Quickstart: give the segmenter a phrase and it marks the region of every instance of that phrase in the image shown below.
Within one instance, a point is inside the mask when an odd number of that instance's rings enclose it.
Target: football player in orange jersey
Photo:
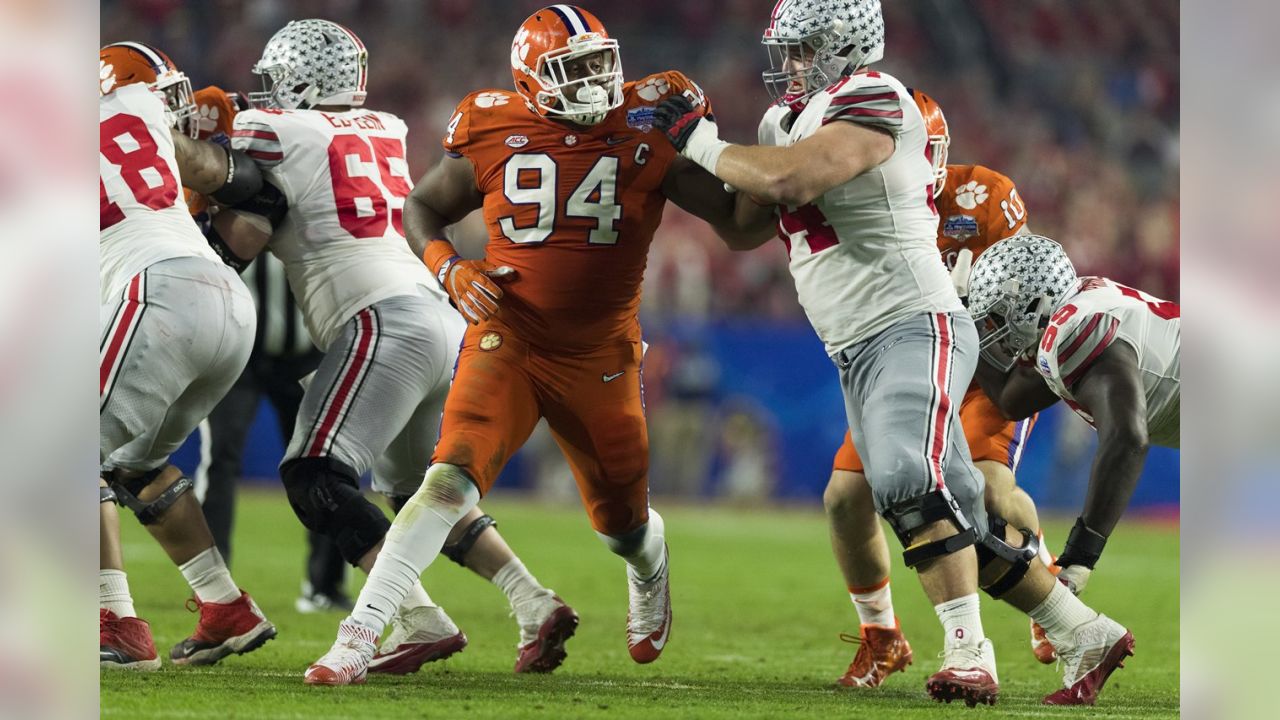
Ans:
[[[486,493],[505,464],[543,417],[570,463],[594,530],[627,563],[629,606],[626,633],[631,658],[640,664],[657,660],[667,642],[672,624],[663,520],[648,505],[648,443],[641,389],[642,346],[637,315],[647,251],[668,198],[720,227],[733,203],[720,182],[681,158],[652,128],[653,109],[659,100],[679,93],[704,112],[710,111],[701,89],[679,72],[665,72],[624,84],[617,43],[595,16],[573,5],[555,5],[537,11],[519,26],[510,55],[516,91],[486,90],[465,97],[450,120],[443,143],[446,154],[412,191],[403,213],[406,236],[471,325],[466,334],[444,410],[440,437],[424,482],[397,517],[350,618],[341,624],[337,642],[307,673],[335,685],[362,681],[369,652],[359,638],[382,630],[398,600],[438,554],[448,532]],[[462,259],[446,237],[446,228],[480,207],[490,234],[484,260]],[[752,229],[771,236],[771,222]]]
[[[894,615],[889,584],[889,551],[880,523],[874,521],[874,507],[861,460],[847,431],[836,455],[824,499],[834,553],[860,620],[859,649],[838,684],[847,687],[876,687],[892,672],[903,670],[912,661],[911,651]],[[950,138],[946,120],[938,103],[921,91],[912,89],[912,95],[925,120],[929,136],[928,155],[936,174],[933,194],[939,217],[938,247],[962,298],[967,295],[967,277],[974,257],[1005,237],[1027,232],[1025,207],[1010,179],[981,165],[947,165]],[[1015,484],[1014,475],[1035,417],[1015,423],[1007,421],[974,380],[966,392],[959,414],[974,463],[986,478],[984,501],[990,518],[999,518],[1017,528],[1026,528],[1039,536],[1039,557],[1050,570],[1057,570],[1045,546],[1033,500]],[[1040,662],[1053,663],[1055,652],[1041,629],[1032,622],[1032,649]]]

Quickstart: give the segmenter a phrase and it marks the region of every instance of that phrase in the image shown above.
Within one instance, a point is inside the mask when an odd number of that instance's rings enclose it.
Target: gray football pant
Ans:
[[[945,486],[957,501],[968,522],[985,535],[988,523],[983,501],[984,479],[973,463],[958,416],[961,401],[975,371],[978,354],[978,337],[971,317],[964,311],[952,313],[924,313],[904,319],[884,330],[837,353],[833,358],[838,366],[853,443],[861,457],[878,513],[883,515],[888,508]]]
[[[235,272],[221,263],[198,257],[181,257],[155,263],[131,279],[116,302],[100,307],[100,461],[102,468],[146,472],[162,466],[229,390],[244,368],[252,349],[256,327],[256,310],[251,296]]]
[[[298,457],[333,457],[361,474],[373,468],[373,490],[388,494],[413,494],[421,484],[439,433],[440,419],[466,323],[452,307],[430,295],[404,295],[380,301],[357,312],[345,325],[328,349],[304,395],[294,432],[282,464]]]

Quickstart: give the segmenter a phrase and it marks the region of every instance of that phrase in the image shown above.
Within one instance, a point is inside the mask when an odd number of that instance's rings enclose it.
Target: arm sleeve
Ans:
[[[895,89],[882,81],[871,79],[860,81],[855,79],[845,83],[834,95],[822,119],[822,125],[837,121],[846,121],[866,125],[887,131],[896,139],[901,131],[903,120],[902,98]]]
[[[1078,381],[1097,358],[1116,339],[1120,321],[1114,316],[1104,313],[1097,313],[1079,318],[1057,341],[1057,358],[1059,371],[1063,380],[1063,385],[1070,388]]]

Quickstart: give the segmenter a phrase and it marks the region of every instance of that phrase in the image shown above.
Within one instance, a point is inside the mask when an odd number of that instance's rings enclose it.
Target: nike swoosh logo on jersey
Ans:
[[[606,383],[610,382],[615,379],[622,376],[626,371],[621,371],[612,375],[606,374],[602,374],[602,381]]]
[[[627,142],[630,138],[626,136],[610,136],[605,139],[606,144],[610,146],[621,144]]]

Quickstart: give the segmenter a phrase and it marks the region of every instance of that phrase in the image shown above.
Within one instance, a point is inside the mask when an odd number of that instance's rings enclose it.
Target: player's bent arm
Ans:
[[[724,148],[715,165],[715,174],[730,185],[765,202],[793,206],[804,206],[833,188],[845,183],[884,162],[894,153],[895,141],[887,131],[843,121],[836,121],[823,126],[812,135],[788,147],[730,145]]]
[[[677,157],[664,178],[663,191],[666,197],[680,207],[710,224],[731,250],[749,250],[760,246],[774,235],[775,224],[773,207],[760,205],[752,201],[744,193],[731,193],[726,190],[723,182],[692,162],[682,157]]]
[[[1109,537],[1127,507],[1144,465],[1149,446],[1145,395],[1136,354],[1127,343],[1117,342],[1108,347],[1092,364],[1073,390],[1078,402],[1092,415],[1098,434],[1098,450],[1095,457],[1080,523],[1103,538]]]
[[[259,192],[264,181],[259,167],[242,151],[229,149],[211,142],[196,140],[176,131],[171,132],[174,141],[176,158],[183,185],[190,189],[213,198],[223,205],[235,205],[252,197]]]
[[[241,273],[255,257],[264,250],[271,236],[271,223],[267,218],[252,212],[227,209],[213,215],[207,239],[209,243],[225,263]]]
[[[1060,399],[1035,370],[1017,364],[1008,372],[1001,371],[984,360],[980,360],[974,375],[980,386],[1006,420],[1015,421],[1027,418],[1055,404]]]
[[[465,158],[446,155],[421,178],[406,200],[403,216],[403,222],[407,241],[416,256],[422,257],[430,241],[445,239],[445,228],[461,220],[472,211],[483,206],[484,198],[477,187],[474,168],[470,161]]]

